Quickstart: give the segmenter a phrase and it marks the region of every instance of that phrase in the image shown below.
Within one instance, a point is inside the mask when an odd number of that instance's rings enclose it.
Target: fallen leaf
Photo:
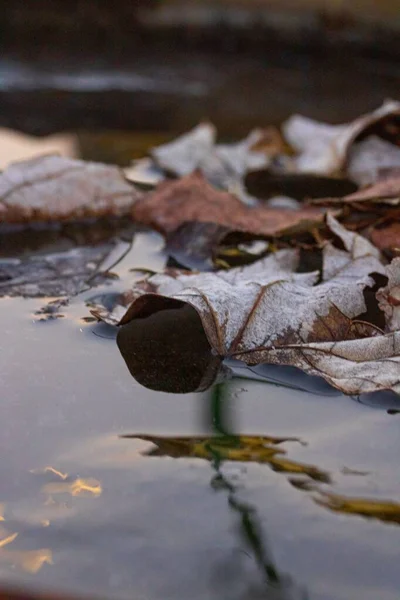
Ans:
[[[374,228],[370,234],[370,238],[373,244],[378,248],[383,251],[385,250],[393,252],[400,250],[400,223],[396,222],[388,226],[380,228]]]
[[[353,145],[348,152],[347,163],[347,172],[349,177],[360,185],[364,186],[375,182],[379,177],[380,172],[385,169],[400,168],[400,147],[390,142],[373,135]],[[400,122],[400,111],[399,113],[399,124]]]
[[[248,207],[230,193],[216,190],[209,184],[200,173],[197,172],[179,180],[160,184],[154,192],[150,193],[138,201],[133,208],[133,217],[135,221],[154,228],[163,233],[168,233],[175,230],[186,221],[212,222],[235,230],[268,236],[274,236],[296,231],[306,231],[323,223],[323,212],[314,208],[307,208],[296,211],[263,207]]]
[[[392,205],[396,205],[400,203],[400,176],[394,177],[386,178],[338,200],[339,202],[350,203],[370,202],[385,203]]]
[[[297,153],[294,162],[295,169],[300,172],[310,172],[324,174],[348,173],[356,183],[363,184],[375,180],[380,169],[400,166],[399,136],[400,120],[400,103],[393,101],[387,101],[381,107],[369,114],[359,117],[352,122],[342,125],[332,125],[317,122],[311,119],[298,115],[291,116],[283,126],[283,132],[286,139]]]
[[[373,274],[387,277],[379,252],[368,240],[343,228],[334,218],[328,215],[326,224],[345,249],[326,244],[323,250],[322,282],[314,286],[319,273],[296,273],[300,254],[295,250],[282,250],[246,267],[212,273],[189,274],[173,272],[155,275],[135,284],[129,295],[120,298],[127,303],[134,300],[118,322],[123,311],[121,303],[111,312],[101,308],[93,311],[94,315],[110,323],[124,325],[136,319],[142,320],[176,304],[187,303],[197,311],[211,348],[220,358],[235,358],[251,365],[263,363],[291,365],[300,368],[310,374],[325,378],[330,384],[349,395],[389,388],[400,393],[399,356],[397,350],[400,332],[395,331],[385,336],[375,321],[375,315],[381,315],[373,290],[376,284]],[[368,310],[367,299],[374,302],[374,310]],[[369,314],[374,316],[371,322]]]
[[[142,385],[151,389],[172,393],[180,393],[199,392],[209,388],[217,379],[223,377],[224,370],[221,372],[222,359],[214,354],[208,341],[198,314],[192,306],[173,300],[169,300],[169,305],[162,300],[162,311],[153,313],[147,318],[133,320],[119,328],[117,336],[118,347],[132,376]]]
[[[9,259],[0,259],[0,296],[20,296],[33,297],[73,295],[81,291],[88,285],[89,281],[91,286],[108,280],[107,274],[100,273],[102,265],[107,257],[117,246],[117,241],[112,241],[98,246],[79,247],[65,252],[59,252],[46,255],[34,255],[25,257]],[[46,319],[57,315],[60,308],[66,300],[61,300],[43,309],[40,314]]]
[[[248,170],[264,167],[269,163],[269,157],[283,150],[283,142],[278,131],[273,128],[253,130],[243,141],[232,144],[216,144],[216,130],[214,126],[208,123],[202,123],[189,132],[170,142],[152,150],[152,156],[158,166],[167,172],[179,177],[183,177],[191,174],[198,169],[208,181],[217,187],[232,190]]]
[[[225,261],[227,267],[236,266],[253,262],[268,252],[269,243],[264,240],[260,240],[261,236],[235,231],[222,225],[204,222],[188,222],[181,225],[166,237],[165,244],[165,251],[168,256],[175,260],[178,265],[188,269],[204,271],[215,270],[216,266]],[[251,252],[251,244],[259,239],[261,247]]]
[[[384,312],[386,319],[387,331],[394,332],[400,330],[400,258],[395,258],[387,268],[388,284],[379,290],[376,294],[380,309]]]
[[[0,176],[0,222],[19,223],[38,221],[54,221],[77,220],[88,217],[119,216],[128,214],[141,193],[125,179],[121,170],[114,166],[66,158],[55,155],[47,155],[11,164]]]
[[[199,167],[204,159],[212,153],[216,139],[216,129],[211,123],[201,123],[191,131],[166,144],[157,147],[152,150],[152,156],[157,164],[164,170],[180,177],[189,175]]]

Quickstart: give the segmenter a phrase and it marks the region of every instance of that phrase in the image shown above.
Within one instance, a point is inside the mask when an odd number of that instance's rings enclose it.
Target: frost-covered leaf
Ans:
[[[190,174],[199,167],[204,159],[212,153],[216,139],[216,129],[211,123],[201,123],[191,131],[166,144],[157,147],[152,150],[152,155],[156,163],[166,171],[178,176],[182,177]]]
[[[364,186],[375,182],[379,177],[379,173],[383,170],[400,167],[400,147],[389,142],[374,135],[367,138],[355,144],[349,149],[347,173],[351,179]]]
[[[156,164],[167,172],[179,177],[187,176],[197,170],[201,172],[208,181],[219,188],[228,190],[234,193],[247,203],[251,203],[240,183],[247,171],[264,167],[269,164],[271,156],[283,150],[283,142],[279,133],[275,128],[259,129],[253,131],[244,139],[236,143],[228,144],[216,144],[217,131],[211,123],[202,123],[189,132],[170,142],[152,150],[152,156]]]
[[[251,365],[263,363],[280,364],[296,366],[311,374],[324,377],[329,383],[348,394],[354,394],[388,388],[400,393],[400,331],[385,335],[379,326],[376,314],[381,315],[374,294],[376,274],[385,275],[386,271],[377,249],[364,238],[346,230],[332,217],[328,215],[327,224],[344,249],[326,243],[323,252],[322,282],[316,284],[318,273],[296,273],[300,254],[295,250],[282,250],[246,267],[212,273],[189,274],[175,271],[154,275],[136,284],[130,292],[121,297],[117,308],[110,312],[98,307],[94,315],[108,322],[122,325],[162,311],[171,306],[171,301],[189,304],[197,311],[208,340],[215,353],[222,358],[235,358]],[[121,320],[123,306],[130,304]],[[370,311],[371,297],[375,309]]]
[[[315,208],[306,208],[297,210],[275,209],[263,206],[254,207],[247,207],[233,195],[227,192],[218,191],[209,184],[200,173],[197,172],[178,180],[165,182],[159,185],[155,191],[146,195],[137,202],[133,208],[133,216],[136,222],[142,223],[165,233],[172,232],[185,222],[194,221],[215,223],[236,230],[268,236],[273,236],[288,232],[307,231],[323,222],[323,212]]]
[[[47,155],[11,164],[0,176],[0,222],[22,223],[36,221],[56,221],[75,220],[88,217],[119,216],[128,214],[141,193],[125,179],[121,170],[114,166],[66,158],[55,155]]]
[[[347,171],[357,183],[371,182],[371,170],[376,171],[383,167],[400,166],[400,152],[398,146],[398,135],[400,124],[400,102],[388,101],[372,113],[359,117],[353,122],[341,125],[331,125],[317,122],[311,119],[298,115],[293,116],[283,125],[283,131],[287,140],[296,151],[295,166],[296,170],[303,172],[311,172],[323,174],[333,174]],[[378,137],[379,144],[375,143]]]

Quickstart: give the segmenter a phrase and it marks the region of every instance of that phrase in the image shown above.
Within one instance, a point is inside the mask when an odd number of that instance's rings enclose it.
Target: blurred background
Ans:
[[[35,0],[14,0],[2,6],[0,49],[0,168],[13,159],[57,149],[64,154],[125,165],[154,145],[190,128],[203,119],[209,119],[216,124],[222,137],[231,138],[245,134],[254,126],[279,123],[294,112],[333,122],[343,122],[378,106],[383,98],[397,95],[400,69],[399,62],[400,6],[398,0],[186,0]]]

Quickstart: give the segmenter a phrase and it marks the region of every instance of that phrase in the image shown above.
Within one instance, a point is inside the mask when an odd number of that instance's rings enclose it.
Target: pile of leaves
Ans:
[[[150,227],[164,235],[166,252],[171,259],[163,273],[149,274],[139,280],[132,276],[132,287],[119,295],[112,306],[92,306],[92,314],[99,319],[122,328],[131,322],[174,311],[174,320],[182,307],[192,307],[213,356],[221,360],[232,357],[249,365],[264,363],[294,366],[322,378],[348,395],[385,390],[400,391],[400,103],[389,101],[374,112],[343,125],[322,124],[295,114],[279,130],[271,127],[254,131],[239,143],[219,144],[214,126],[204,122],[177,140],[152,150],[149,157],[136,162],[124,172],[111,166],[49,156],[12,165],[0,175],[0,214],[3,222],[20,223],[128,216],[136,223]],[[149,349],[156,334],[150,325],[146,331]],[[12,275],[8,274],[7,290],[12,288]],[[132,355],[140,351],[132,340]],[[174,349],[174,357],[179,359],[179,350]]]

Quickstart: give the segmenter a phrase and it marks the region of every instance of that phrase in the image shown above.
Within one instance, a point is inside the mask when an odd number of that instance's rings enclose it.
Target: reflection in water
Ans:
[[[94,478],[87,478],[73,477],[51,466],[47,466],[42,469],[34,469],[30,472],[53,480],[41,486],[40,491],[46,495],[45,499],[41,498],[41,505],[39,510],[33,505],[29,504],[26,509],[16,506],[6,510],[6,506],[0,503],[0,519],[1,523],[0,532],[0,565],[5,565],[14,568],[15,567],[35,575],[45,564],[53,565],[52,550],[48,548],[43,548],[28,550],[14,549],[14,542],[24,541],[24,528],[28,525],[28,534],[31,526],[49,527],[52,521],[57,518],[66,518],[76,514],[75,506],[68,506],[54,500],[51,495],[64,494],[69,494],[74,497],[99,497],[102,492],[102,484]],[[23,523],[22,531],[15,531],[19,526]],[[9,524],[10,530],[6,529]]]
[[[175,300],[170,300],[170,308],[166,308],[164,299],[161,310],[148,314],[139,315],[134,319],[118,329],[117,344],[132,376],[142,385],[151,389],[173,393],[186,393],[205,390],[216,380],[221,367],[221,358],[213,354],[197,312],[190,306]]]
[[[145,452],[148,456],[168,456],[177,458],[187,457],[201,458],[212,461],[216,452],[222,460],[242,462],[256,462],[262,464],[267,464],[275,471],[291,474],[303,475],[315,481],[330,483],[330,474],[315,466],[302,463],[286,458],[286,450],[281,447],[282,442],[293,441],[300,441],[293,438],[281,438],[254,436],[229,436],[227,441],[224,437],[181,437],[173,438],[143,435],[125,435],[121,437],[131,437],[151,442],[156,446]]]
[[[63,480],[66,480],[68,477],[68,473],[63,473],[60,471],[56,469],[51,466],[46,466],[45,468],[41,469],[35,469],[31,470],[31,473],[37,474],[44,473],[49,473],[53,474],[57,476]]]
[[[261,527],[256,508],[250,504],[242,501],[238,496],[235,484],[227,478],[222,469],[222,465],[224,458],[220,448],[236,447],[238,439],[227,430],[227,424],[224,411],[224,397],[228,386],[221,384],[214,387],[210,395],[211,420],[217,437],[217,444],[210,442],[208,448],[212,458],[212,464],[215,474],[211,481],[211,486],[218,490],[224,490],[228,496],[228,505],[239,517],[240,533],[262,573],[265,581],[267,598],[279,600],[294,600],[295,596],[300,600],[306,600],[307,596],[306,592],[294,585],[290,578],[280,573],[266,541],[266,536]],[[284,440],[274,441],[278,443]]]
[[[5,550],[0,550],[0,562],[8,564],[14,567],[17,567],[32,574],[36,574],[45,564],[53,565],[52,553],[50,549],[43,549],[27,551]]]
[[[307,600],[307,593],[296,585],[288,576],[281,574],[273,559],[255,507],[239,498],[237,486],[223,471],[224,460],[231,460],[245,462],[254,461],[268,464],[274,468],[275,460],[280,470],[286,470],[282,465],[286,462],[282,457],[286,451],[279,447],[283,442],[292,441],[301,442],[295,438],[253,437],[237,436],[231,433],[227,425],[225,396],[227,391],[226,383],[215,385],[209,395],[210,421],[215,433],[213,437],[190,438],[186,437],[172,438],[140,435],[126,435],[121,437],[139,439],[152,442],[156,446],[144,452],[147,456],[196,457],[210,460],[214,471],[210,484],[215,491],[224,491],[227,495],[228,506],[238,516],[240,535],[263,575],[265,587],[260,598],[271,600]],[[323,481],[329,481],[329,475],[313,467],[297,464],[296,473],[300,470],[311,477]]]
[[[100,482],[95,479],[84,479],[78,478],[71,482],[66,481],[57,483],[49,483],[44,485],[41,489],[42,492],[50,495],[59,494],[69,494],[73,496],[87,495],[90,496],[100,496],[102,492],[102,488]]]
[[[9,549],[8,546],[16,540],[19,535],[16,531],[9,535],[3,528],[0,532],[0,564],[6,564],[23,569],[23,570],[33,574],[38,572],[45,563],[52,564],[52,553],[50,549],[43,549],[26,551]]]
[[[353,514],[369,518],[377,519],[385,522],[400,525],[400,503],[396,503],[391,501],[367,499],[361,498],[353,498],[340,495],[321,490],[318,490],[318,495],[313,498],[316,503],[333,511],[351,515]]]

